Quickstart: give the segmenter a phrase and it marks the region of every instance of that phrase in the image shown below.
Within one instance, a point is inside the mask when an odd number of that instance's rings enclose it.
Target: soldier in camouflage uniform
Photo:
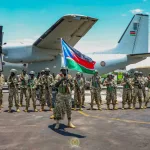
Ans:
[[[133,109],[135,109],[136,101],[138,97],[139,104],[139,108],[142,109],[143,108],[142,105],[142,82],[140,77],[139,76],[139,72],[137,71],[135,71],[134,76],[134,78],[132,82],[133,88],[134,86],[133,93]]]
[[[91,110],[93,110],[93,103],[95,99],[96,105],[97,103],[98,110],[101,110],[101,97],[100,93],[101,89],[101,79],[99,75],[98,76],[98,72],[96,69],[95,72],[94,76],[92,76],[90,84],[91,98]]]
[[[77,102],[79,105],[79,110],[83,110],[82,107],[82,100],[83,96],[81,95],[83,95],[84,87],[84,82],[82,77],[81,79],[81,73],[79,72],[77,72],[76,77],[74,79],[74,104],[75,102],[74,110],[76,110],[77,106]]]
[[[3,101],[3,94],[2,90],[5,82],[4,77],[4,76],[0,71],[0,110],[3,106],[2,107]]]
[[[9,107],[8,105],[9,111],[7,112],[11,112],[11,108],[13,107],[13,97],[15,101],[16,111],[19,112],[20,112],[19,107],[18,92],[18,82],[16,77],[17,71],[16,69],[11,69],[10,72],[11,73],[7,80],[8,87],[9,91],[9,98],[8,96]]]
[[[36,108],[36,92],[37,84],[37,80],[35,76],[35,72],[34,71],[30,71],[29,76],[30,74],[30,77],[28,81],[28,89],[29,97],[26,102],[26,107],[25,112],[29,112],[28,111],[30,100],[31,97],[33,104],[34,112],[38,112],[38,110]]]
[[[83,74],[84,73],[81,73],[81,77],[83,80],[83,84],[84,82],[83,89],[82,100],[82,104],[84,107],[85,103],[85,89],[86,79]]]
[[[49,68],[45,68],[45,75],[42,76],[42,83],[41,83],[43,86],[43,91],[42,95],[43,93],[42,98],[41,111],[45,110],[44,109],[44,106],[47,99],[50,109],[51,112],[52,110],[52,87],[54,83],[54,81],[53,77],[50,73],[50,69]]]
[[[117,87],[113,90],[115,90],[115,96],[116,104],[118,104],[117,97]],[[113,73],[112,75],[112,79],[115,80],[115,75]],[[116,82],[117,81],[115,81],[115,82]]]
[[[28,93],[27,86],[29,77],[28,76],[25,70],[23,70],[21,75],[20,76],[19,80],[20,82],[20,105],[22,108],[23,102],[23,94],[25,97],[25,101],[27,101],[28,97]]]
[[[142,72],[139,72],[139,75],[141,79],[142,87],[142,92],[144,100],[145,103],[146,101],[146,91],[145,90],[146,78],[144,77]]]
[[[68,71],[66,67],[62,67],[61,69],[61,73],[56,75],[55,82],[55,87],[58,88],[58,94],[56,95],[56,99],[54,111],[54,119],[56,120],[56,124],[55,129],[58,129],[60,124],[59,123],[60,120],[64,118],[65,113],[67,113],[68,122],[68,126],[72,128],[76,128],[75,127],[71,122],[71,110],[72,106],[71,97],[71,93],[73,86],[72,79],[71,75],[68,75]]]
[[[146,93],[145,104],[144,109],[146,109],[150,99],[150,72],[149,75],[146,80],[146,85],[145,83],[146,88],[145,91],[146,89]]]
[[[131,109],[132,109],[131,105],[131,101],[132,87],[132,81],[130,77],[129,79],[129,73],[125,73],[124,76],[123,80],[121,84],[123,86],[123,90],[122,101],[123,99],[122,104],[122,109],[124,109],[125,104],[128,103],[128,108]]]
[[[108,87],[107,88],[106,94],[107,108],[109,110],[110,110],[110,106],[111,100],[113,105],[113,110],[117,110],[116,103],[116,98],[115,91],[116,93],[115,89],[117,86],[116,82],[112,79],[112,74],[108,74],[107,78],[104,82],[104,86]]]

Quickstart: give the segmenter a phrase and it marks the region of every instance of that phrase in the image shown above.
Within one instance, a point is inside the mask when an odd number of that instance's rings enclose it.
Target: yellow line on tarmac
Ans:
[[[103,119],[112,120],[124,122],[131,123],[144,124],[150,124],[150,122],[144,122],[140,121],[128,120],[116,118],[112,118],[102,117],[96,116],[92,116],[80,111],[78,111],[79,113],[85,116],[94,118]]]

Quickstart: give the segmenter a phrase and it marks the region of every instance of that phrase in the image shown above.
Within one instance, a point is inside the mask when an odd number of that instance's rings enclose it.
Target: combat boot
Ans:
[[[50,111],[52,111],[52,107],[50,107]]]
[[[75,127],[71,122],[72,121],[68,121],[68,127],[72,128],[76,128]]]
[[[18,108],[17,107],[16,112],[20,112],[20,109]]]
[[[133,108],[131,109],[135,109],[135,104],[133,104]]]
[[[40,112],[44,111],[44,106],[41,106]]]
[[[8,113],[11,113],[11,107],[9,107]]]
[[[34,112],[38,112],[38,111],[35,107]]]
[[[54,128],[55,129],[59,129],[60,124],[58,120],[57,119],[56,124]]]
[[[130,103],[128,106],[128,109],[132,109],[132,107]]]
[[[113,105],[113,110],[117,110],[118,108],[117,109],[116,105]]]
[[[122,106],[122,110],[126,109],[124,107],[124,103]]]
[[[110,105],[107,105],[107,110],[110,110]]]
[[[82,111],[83,111],[82,106],[83,105],[80,105],[79,110]]]
[[[146,109],[147,107],[147,102],[146,102],[144,107],[142,108]]]
[[[27,107],[24,111],[24,112],[28,112],[28,108]]]
[[[143,103],[139,103],[139,109],[143,109],[142,104]]]
[[[50,119],[54,119],[54,115],[52,115],[51,114]]]

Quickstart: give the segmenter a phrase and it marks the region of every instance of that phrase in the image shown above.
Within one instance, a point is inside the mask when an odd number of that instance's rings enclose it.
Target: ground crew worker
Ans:
[[[101,79],[99,75],[98,76],[98,72],[99,71],[95,70],[94,76],[92,76],[90,84],[91,98],[91,110],[93,110],[93,103],[95,99],[96,105],[97,103],[98,110],[102,110],[101,107],[101,97],[100,93],[101,89]]]
[[[73,86],[72,79],[71,75],[68,75],[68,71],[66,67],[61,67],[61,73],[56,75],[55,82],[56,83],[55,86],[58,90],[58,94],[56,95],[56,99],[54,111],[54,119],[56,120],[56,124],[55,129],[58,129],[60,124],[59,123],[60,120],[64,118],[65,113],[67,113],[68,122],[68,126],[72,128],[76,128],[75,127],[71,122],[71,111],[72,105],[71,98],[71,94]]]
[[[145,90],[146,78],[144,77],[142,72],[139,72],[139,75],[141,79],[142,88],[142,92],[144,100],[145,103],[146,101],[146,91]]]
[[[3,108],[3,104],[2,106],[3,102],[3,94],[2,90],[5,82],[4,77],[4,76],[0,71],[0,109]]]
[[[146,109],[150,99],[150,72],[148,77],[147,78],[145,86],[146,84],[146,93],[145,104],[144,109]]]
[[[83,105],[82,100],[83,96],[81,95],[83,95],[84,87],[84,82],[82,77],[81,79],[81,73],[79,72],[77,72],[76,77],[74,79],[74,110],[76,110],[77,106],[77,102],[79,105],[79,110],[83,110],[82,107],[82,103]]]
[[[11,112],[11,108],[13,107],[13,97],[15,101],[16,111],[19,112],[20,112],[19,107],[18,92],[18,82],[16,77],[17,71],[16,69],[11,69],[10,72],[10,76],[8,78],[7,82],[9,91],[9,95],[8,100],[9,104],[8,108],[9,108],[8,112]]]
[[[30,102],[30,97],[32,100],[33,104],[34,112],[38,112],[38,110],[36,108],[36,92],[37,84],[37,80],[35,76],[35,72],[34,71],[30,71],[29,76],[30,74],[30,77],[28,81],[28,88],[29,98],[27,99],[25,112],[28,112],[28,110]]]
[[[83,74],[84,73],[81,73],[81,77],[83,80],[83,85],[84,83],[83,88],[82,100],[82,104],[84,107],[85,103],[85,89],[86,79]]]
[[[28,97],[28,93],[27,86],[29,77],[28,76],[25,70],[22,70],[22,72],[19,79],[20,85],[20,105],[22,108],[23,104],[23,94],[25,97],[25,101],[27,101]]]
[[[133,91],[133,109],[135,109],[136,101],[138,97],[139,104],[139,108],[142,109],[143,108],[142,105],[142,84],[141,80],[139,76],[139,72],[137,71],[135,71],[134,76],[134,78],[132,82],[134,88]]]
[[[42,94],[44,94],[42,96],[42,100],[41,111],[45,110],[44,109],[44,106],[47,99],[47,101],[51,112],[52,110],[52,87],[54,83],[54,81],[53,77],[50,73],[50,69],[49,68],[45,68],[45,75],[43,76],[42,77],[43,92]]]
[[[126,103],[128,103],[128,109],[132,109],[131,104],[131,98],[132,90],[133,86],[132,88],[132,82],[130,78],[129,77],[129,73],[125,73],[124,76],[123,80],[121,84],[123,87],[122,103],[122,109],[124,109]]]
[[[112,78],[112,74],[108,74],[107,78],[104,82],[104,86],[108,87],[107,88],[106,93],[107,109],[110,110],[110,106],[111,100],[113,105],[113,110],[117,110],[116,103],[115,88],[117,88],[117,84],[116,83]]]

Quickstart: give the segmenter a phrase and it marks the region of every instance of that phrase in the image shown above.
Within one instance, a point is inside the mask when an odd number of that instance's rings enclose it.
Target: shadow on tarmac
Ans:
[[[54,129],[55,125],[54,123],[53,125],[49,125],[48,128],[49,128],[55,132],[64,136],[74,137],[79,138],[86,138],[86,136],[84,136],[77,134],[72,133],[65,130],[67,128],[68,128],[66,125],[62,124],[60,124],[60,128],[58,130]]]

